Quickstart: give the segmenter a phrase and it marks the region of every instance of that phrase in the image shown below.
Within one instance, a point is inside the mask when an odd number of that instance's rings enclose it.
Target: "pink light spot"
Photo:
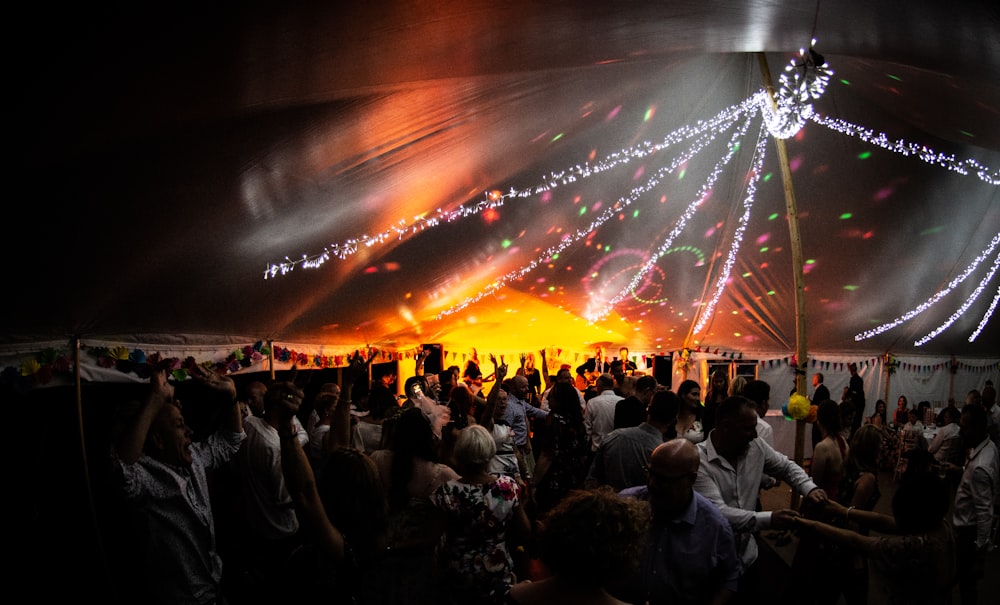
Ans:
[[[876,192],[873,197],[874,201],[882,201],[893,195],[894,189],[890,187],[885,187]]]
[[[622,107],[621,104],[613,109],[609,113],[606,119],[607,121],[611,121],[612,120],[617,116],[620,111]]]
[[[711,237],[714,233],[715,231],[715,227],[711,227],[706,231],[705,236],[706,238]]]
[[[542,195],[540,200],[544,203],[551,201],[552,197],[552,192],[550,191],[545,191]]]
[[[803,161],[801,157],[796,157],[789,162],[790,169],[794,172],[798,170],[802,166]]]
[[[640,166],[633,175],[633,180],[637,180],[641,178],[643,175],[645,171],[645,166]]]
[[[603,206],[603,202],[599,201],[597,201],[591,206],[591,210],[592,212],[596,212],[600,210]]]
[[[764,243],[768,241],[771,235],[767,234],[762,234],[756,239],[756,243],[759,245]]]

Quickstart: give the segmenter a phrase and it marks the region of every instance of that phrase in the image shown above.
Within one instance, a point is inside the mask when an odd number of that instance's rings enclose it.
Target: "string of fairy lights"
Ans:
[[[980,264],[990,256],[1000,243],[1000,233],[998,233],[989,244],[959,275],[949,282],[948,286],[940,290],[923,303],[899,317],[891,321],[854,336],[856,341],[861,341],[879,334],[910,320],[932,307],[963,282],[977,269]],[[970,298],[973,300],[978,297],[982,290],[992,277],[995,271],[1000,256],[999,254],[987,276]],[[941,331],[936,331],[920,340],[915,343],[916,347],[924,344]],[[995,305],[988,309],[981,325],[985,325],[995,308]],[[952,321],[947,324],[951,326]],[[970,338],[970,342],[975,339]]]
[[[682,233],[687,222],[691,219],[710,193],[719,177],[734,156],[738,147],[738,143],[745,135],[751,124],[749,117],[732,136],[726,153],[716,164],[710,172],[695,198],[688,206],[678,219],[675,225],[659,248],[634,276],[628,284],[615,296],[610,299],[596,311],[588,311],[585,317],[590,321],[597,321],[609,314],[615,305],[637,289],[640,283],[648,272],[673,244],[675,238]]]
[[[736,153],[755,116],[761,116],[761,126],[743,196],[743,210],[728,253],[708,302],[701,306],[692,333],[698,335],[710,319],[730,277],[748,224],[765,158],[767,133],[779,139],[794,136],[808,121],[903,156],[913,157],[964,176],[972,174],[989,185],[1000,186],[1000,169],[992,169],[971,158],[962,159],[934,151],[925,145],[904,141],[841,119],[815,114],[811,101],[823,95],[834,71],[810,45],[786,66],[773,102],[763,89],[738,104],[726,108],[708,120],[686,125],[666,135],[659,143],[644,142],[615,152],[598,161],[582,163],[547,175],[541,182],[528,188],[488,192],[478,201],[449,210],[440,209],[408,219],[402,218],[375,235],[365,234],[323,247],[323,251],[271,264],[264,270],[264,279],[286,275],[297,268],[316,269],[333,258],[344,260],[364,249],[407,238],[439,225],[468,218],[500,207],[510,201],[529,198],[664,151],[688,141],[687,148],[602,212],[586,227],[561,235],[559,240],[524,265],[497,278],[477,293],[438,313],[438,319],[457,313],[521,278],[591,234],[638,199],[654,190],[665,178],[735,126],[724,155],[717,162],[696,195],[676,221],[663,242],[622,289],[606,300],[590,300],[584,317],[593,323],[607,316],[621,302],[635,291],[666,253],[711,192],[714,185]],[[864,340],[899,326],[935,305],[966,279],[992,254],[1000,241],[999,233],[959,276],[916,308],[889,322],[856,335],[855,341]],[[945,322],[914,343],[919,347],[943,332],[968,310],[992,281],[1000,261],[999,254],[976,289]],[[1000,288],[968,341],[973,342],[988,323],[1000,300]]]
[[[577,230],[571,234],[563,235],[559,243],[547,249],[540,255],[525,265],[498,278],[483,290],[443,311],[438,315],[439,319],[458,312],[492,294],[510,282],[516,280],[577,242],[587,237],[596,229],[621,212],[637,199],[657,186],[665,176],[673,172],[693,157],[716,138],[726,128],[713,129],[704,136],[700,137],[682,154],[674,159],[669,165],[659,168],[643,185],[635,187],[627,195],[620,198],[595,218],[587,228]],[[730,109],[726,113],[730,119],[721,119],[720,124],[731,125],[741,114],[746,113],[742,105]],[[745,132],[751,123],[748,118],[739,132]],[[666,244],[661,250],[671,247]],[[721,173],[721,167],[714,173]],[[685,220],[682,214],[681,223]],[[681,229],[674,228],[679,233]]]

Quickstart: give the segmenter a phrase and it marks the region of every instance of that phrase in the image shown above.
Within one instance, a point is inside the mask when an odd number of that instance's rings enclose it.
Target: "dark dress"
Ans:
[[[582,421],[574,423],[562,414],[555,412],[549,414],[544,425],[536,438],[538,449],[538,460],[548,456],[551,465],[534,489],[536,512],[540,514],[550,510],[571,490],[582,486],[589,469],[590,443]]]

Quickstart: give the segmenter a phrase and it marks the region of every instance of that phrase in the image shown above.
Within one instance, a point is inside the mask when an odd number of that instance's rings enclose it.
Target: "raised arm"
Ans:
[[[281,449],[281,464],[286,488],[295,505],[298,517],[309,534],[315,538],[322,549],[337,561],[344,559],[344,542],[342,533],[332,524],[327,516],[318,492],[315,477],[306,455],[296,436],[290,417],[281,419],[279,430]]]
[[[420,376],[424,375],[424,365],[426,360],[429,356],[431,352],[429,349],[423,349],[416,359],[415,375]]]
[[[164,406],[173,404],[174,398],[174,388],[166,380],[165,370],[160,369],[154,371],[150,378],[150,389],[136,417],[123,433],[117,444],[118,455],[121,461],[127,464],[133,464],[140,458],[150,428],[153,422]]]
[[[232,402],[229,410],[222,420],[224,428],[234,433],[243,433],[242,421],[243,417],[237,399],[237,392],[235,384],[232,378],[207,369],[199,365],[190,373],[194,381]]]
[[[366,373],[376,354],[373,349],[366,360],[358,351],[350,357],[348,367],[343,371],[340,397],[334,412],[330,430],[327,440],[327,447],[328,451],[341,447],[351,447],[351,429],[350,406],[352,397],[353,385],[362,374]]]
[[[490,361],[494,367],[494,373],[496,380],[487,395],[486,403],[479,419],[479,423],[487,429],[492,431],[494,423],[493,417],[497,399],[502,388],[502,383],[506,375],[508,369],[506,364],[498,365],[495,356],[491,354]]]
[[[544,381],[546,390],[551,389],[553,385],[547,365],[547,362],[545,348],[540,349],[541,367],[542,376]]]

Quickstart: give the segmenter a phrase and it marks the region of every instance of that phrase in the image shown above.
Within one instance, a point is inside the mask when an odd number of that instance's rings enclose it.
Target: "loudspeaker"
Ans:
[[[430,353],[424,361],[423,368],[424,375],[440,373],[444,368],[444,361],[443,346],[440,344],[422,344],[421,349],[425,351],[429,349]]]
[[[659,384],[663,385],[669,388],[672,386],[672,355],[656,355],[653,360],[653,375]]]

